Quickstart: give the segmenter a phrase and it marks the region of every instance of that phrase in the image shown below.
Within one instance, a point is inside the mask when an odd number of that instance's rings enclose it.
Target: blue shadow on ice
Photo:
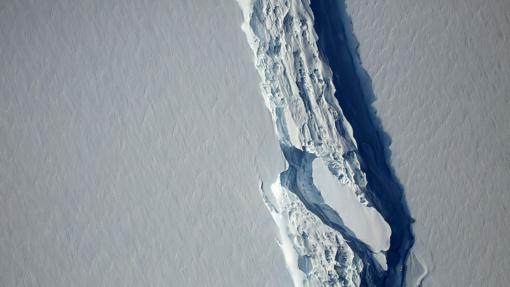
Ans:
[[[280,178],[282,185],[296,194],[307,209],[320,218],[322,222],[341,233],[352,249],[364,263],[364,270],[362,275],[365,279],[364,286],[372,286],[384,277],[384,273],[375,262],[369,247],[358,239],[349,229],[345,227],[342,220],[335,211],[328,206],[324,204],[320,192],[315,186],[313,182],[312,169],[312,163],[316,156],[312,154],[294,147],[290,147],[282,144],[281,147],[285,158],[289,165],[288,169],[280,174]],[[343,264],[346,261],[341,259],[342,251],[341,250],[335,255],[338,265],[334,268],[346,268]],[[337,270],[339,276],[342,276],[343,271]],[[341,281],[350,279],[339,277]]]
[[[374,98],[371,79],[361,65],[357,50],[358,43],[353,34],[351,19],[347,14],[345,0],[312,0],[311,7],[315,17],[314,27],[319,37],[318,45],[322,59],[328,63],[333,73],[333,82],[336,89],[335,96],[338,100],[345,116],[352,126],[354,137],[358,145],[362,169],[366,174],[368,182],[367,197],[391,226],[392,232],[390,249],[387,253],[388,271],[382,272],[372,268],[366,268],[362,275],[362,286],[403,286],[405,278],[405,263],[414,239],[411,226],[413,222],[405,200],[403,189],[389,164],[390,153],[389,149],[390,139],[383,130],[380,121],[376,116],[371,104]]]

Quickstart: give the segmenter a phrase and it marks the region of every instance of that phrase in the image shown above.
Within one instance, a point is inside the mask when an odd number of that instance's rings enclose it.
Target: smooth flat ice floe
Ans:
[[[348,228],[361,240],[371,247],[372,251],[377,254],[376,258],[381,265],[386,269],[386,259],[383,252],[388,250],[390,243],[391,230],[389,226],[375,208],[362,205],[349,187],[339,182],[331,173],[322,159],[317,158],[313,162],[313,177],[314,183],[320,191],[324,201],[334,209],[342,219],[344,225]]]
[[[283,172],[272,190],[263,190],[264,198],[280,230],[281,237],[289,236],[292,240],[282,240],[282,245],[293,279],[309,286],[357,286],[359,282],[355,276],[344,277],[345,269],[360,272],[361,261],[345,241],[340,232],[335,233],[337,248],[347,254],[354,254],[354,259],[347,260],[345,256],[336,256],[335,261],[319,260],[322,255],[317,251],[325,248],[331,240],[314,240],[315,248],[301,249],[299,242],[308,242],[308,238],[329,237],[323,234],[331,225],[353,234],[373,252],[373,259],[380,263],[380,267],[386,268],[384,251],[388,250],[391,233],[389,226],[375,209],[371,207],[365,196],[366,180],[357,156],[357,147],[352,135],[351,127],[343,115],[334,94],[335,89],[332,83],[330,69],[320,60],[309,0],[298,1],[239,0],[245,19],[242,28],[255,55],[255,65],[262,80],[261,89],[265,102],[273,117],[277,135],[289,165],[289,169]],[[295,219],[291,222],[281,219],[293,214]],[[288,233],[290,229],[304,230],[297,233]],[[314,276],[301,276],[296,267],[304,274],[314,274]],[[311,155],[319,159],[312,163],[309,159]],[[291,197],[293,204],[286,203]],[[333,274],[323,270],[334,270]],[[308,264],[311,257],[314,264]],[[296,254],[290,250],[299,250]]]

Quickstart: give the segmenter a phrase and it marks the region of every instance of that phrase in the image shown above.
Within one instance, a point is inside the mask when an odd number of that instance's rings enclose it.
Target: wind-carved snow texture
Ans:
[[[296,286],[358,286],[362,284],[370,286],[373,278],[378,277],[386,268],[386,252],[389,248],[391,232],[390,226],[368,200],[365,194],[367,183],[365,175],[361,169],[352,129],[344,116],[335,96],[331,70],[320,60],[310,2],[306,0],[254,0],[239,0],[245,20],[242,26],[255,56],[255,65],[262,79],[261,88],[266,104],[272,115],[280,144],[289,168],[282,172],[269,191],[262,188],[263,197],[280,231],[280,243],[290,272]]]

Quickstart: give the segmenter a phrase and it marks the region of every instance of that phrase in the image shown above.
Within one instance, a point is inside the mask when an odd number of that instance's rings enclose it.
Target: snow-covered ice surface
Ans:
[[[413,239],[410,229],[410,218],[398,184],[387,167],[376,127],[370,120],[366,104],[356,105],[364,102],[360,83],[349,42],[336,39],[338,34],[345,35],[342,19],[337,12],[330,17],[326,6],[314,5],[307,0],[278,1],[258,0],[238,0],[246,20],[242,26],[254,54],[254,61],[262,81],[261,90],[267,106],[273,117],[276,132],[288,166],[280,175],[270,190],[263,189],[264,199],[280,231],[282,249],[296,286],[401,286],[405,270],[403,266]],[[338,49],[340,56],[329,59],[333,47]],[[345,115],[340,107],[346,104],[352,104]],[[363,147],[359,150],[355,137],[361,138]],[[348,65],[339,65],[338,61],[347,61]],[[327,62],[333,58],[331,69]],[[340,76],[349,82],[338,81]],[[360,160],[359,154],[368,156]]]
[[[352,19],[354,33],[360,44],[359,51],[363,66],[371,77],[375,97],[374,106],[385,130],[391,138],[391,163],[403,185],[412,215],[416,220],[414,227],[416,242],[408,270],[408,286],[417,286],[423,277],[422,286],[508,286],[510,279],[510,211],[510,72],[510,2],[506,0],[420,1],[398,0],[347,0],[348,12]]]
[[[243,18],[235,1],[116,1],[0,0],[0,286],[291,286],[292,282],[276,239],[276,229],[258,191],[260,181],[270,183],[285,166],[271,123],[271,117],[265,106],[258,87],[259,78],[252,63],[250,49],[239,26]]]

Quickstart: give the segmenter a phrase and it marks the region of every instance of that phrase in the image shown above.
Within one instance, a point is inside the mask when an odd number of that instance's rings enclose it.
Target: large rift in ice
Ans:
[[[269,189],[262,184],[263,197],[279,229],[281,246],[295,286],[399,286],[400,279],[387,281],[388,273],[403,272],[400,265],[388,265],[387,258],[392,238],[392,228],[377,208],[380,204],[374,204],[374,193],[370,192],[365,172],[361,169],[358,149],[353,130],[342,110],[336,97],[332,70],[321,58],[317,44],[319,39],[314,29],[314,18],[309,0],[239,0],[245,20],[242,26],[255,56],[255,64],[262,80],[261,89],[265,102],[273,117],[276,132],[287,163],[287,169],[281,173]]]

